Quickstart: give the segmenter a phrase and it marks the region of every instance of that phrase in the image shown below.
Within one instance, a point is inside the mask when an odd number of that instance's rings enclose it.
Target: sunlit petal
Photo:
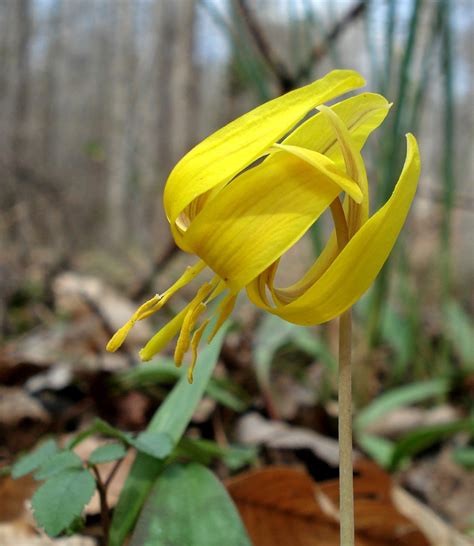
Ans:
[[[181,159],[169,176],[164,193],[164,205],[167,216],[171,224],[175,222],[181,212],[197,197],[224,181],[228,181],[257,158],[286,133],[314,107],[344,93],[361,86],[365,83],[362,77],[354,71],[346,70],[335,70],[315,82],[270,101],[258,107],[230,123],[200,143]]]
[[[205,208],[195,219],[185,235],[185,240],[195,254],[205,261],[228,285],[235,292],[247,284],[278,258],[299,239],[338,195],[342,189],[303,160],[289,154],[279,152],[274,159],[242,174],[238,179],[226,186],[213,201],[211,206]]]
[[[402,173],[392,195],[385,205],[363,225],[316,283],[311,286],[304,294],[287,305],[273,308],[266,304],[260,290],[253,283],[248,292],[250,299],[257,305],[291,322],[307,325],[322,323],[340,315],[360,298],[372,283],[390,254],[406,218],[416,190],[420,169],[420,161],[418,148],[415,138],[410,133],[407,137],[407,156]]]

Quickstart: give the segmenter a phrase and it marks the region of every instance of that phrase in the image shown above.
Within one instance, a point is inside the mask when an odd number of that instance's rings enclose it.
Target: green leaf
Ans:
[[[445,379],[440,378],[427,381],[419,382],[391,390],[378,397],[358,414],[354,422],[355,429],[360,433],[371,423],[377,420],[384,415],[397,408],[423,401],[429,398],[442,395],[449,391],[450,383]]]
[[[165,357],[161,358],[157,361],[147,363],[146,366],[139,366],[132,369],[121,372],[115,380],[123,388],[141,388],[166,383],[172,383],[180,379],[186,372],[185,367],[177,368],[173,360]],[[217,379],[211,378],[206,388],[206,394],[222,405],[238,412],[244,411],[248,405],[244,400],[250,398],[244,392],[236,392],[236,385]]]
[[[141,433],[131,442],[134,447],[143,453],[159,459],[164,459],[170,454],[173,448],[173,443],[171,438],[167,433],[150,431],[146,431]]]
[[[191,386],[183,375],[155,414],[147,429],[150,432],[161,432],[169,435],[174,446],[178,443],[188,424],[205,390],[217,362],[221,347],[227,328],[223,326],[210,345],[205,347],[199,355],[194,375],[194,382]],[[109,546],[122,546],[127,533],[132,529],[141,508],[156,478],[163,469],[163,462],[140,452],[136,458],[122,491],[117,505],[114,511],[110,533]],[[204,338],[210,333],[213,324],[211,323],[204,334]]]
[[[68,469],[54,476],[37,489],[32,499],[32,505],[36,522],[51,536],[56,536],[69,526],[81,513],[84,507],[93,495],[95,488],[95,482],[89,471],[82,469]]]
[[[403,460],[414,455],[438,442],[446,437],[459,432],[469,432],[474,435],[474,418],[468,418],[453,422],[423,427],[416,430],[408,434],[399,440],[395,445],[391,463],[391,468],[396,469]]]
[[[271,366],[275,352],[290,339],[291,334],[295,329],[300,327],[285,321],[274,315],[269,314],[264,316],[256,334],[254,356],[256,367],[256,373],[258,382],[263,391],[269,391],[270,387],[270,378]]]
[[[469,470],[474,470],[474,446],[472,447],[462,447],[456,448],[453,452],[453,460],[459,465],[464,467]]]
[[[65,470],[74,468],[79,469],[83,468],[83,463],[80,457],[72,451],[68,450],[63,450],[53,455],[39,466],[39,470],[35,473],[34,478],[37,480],[45,480]]]
[[[120,443],[111,443],[104,445],[97,448],[91,453],[88,460],[89,464],[94,465],[118,460],[124,457],[127,451],[124,445]]]
[[[96,418],[90,427],[84,430],[76,436],[68,443],[67,448],[72,449],[90,436],[99,433],[116,439],[127,445],[132,445],[133,437],[130,433],[119,430],[100,418]]]
[[[393,457],[394,445],[391,441],[374,435],[362,434],[357,439],[357,443],[368,455],[384,468],[388,468],[390,465]]]
[[[192,546],[251,546],[250,542],[237,510],[225,489],[216,477],[206,467],[194,463],[187,465],[173,465],[168,467],[158,479],[144,507],[131,540],[130,546],[168,546],[172,544]]]
[[[189,457],[195,461],[208,466],[213,460],[217,458],[223,461],[229,469],[236,470],[254,462],[257,455],[257,450],[255,447],[241,446],[233,446],[221,447],[216,442],[209,440],[188,438],[184,436],[181,440],[175,452],[177,456],[185,456]]]
[[[448,336],[452,342],[454,348],[461,358],[464,364],[470,369],[474,369],[474,341],[474,329],[472,320],[457,302],[451,301],[445,305],[444,311],[446,328]]]
[[[58,446],[54,440],[50,439],[43,443],[33,451],[23,456],[13,465],[12,472],[12,477],[15,479],[19,478],[35,470],[44,462],[58,451]]]

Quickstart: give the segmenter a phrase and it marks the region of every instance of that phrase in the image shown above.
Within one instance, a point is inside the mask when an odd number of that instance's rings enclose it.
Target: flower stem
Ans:
[[[338,393],[339,417],[339,448],[340,452],[339,467],[340,495],[340,546],[354,546],[354,511],[353,488],[352,441],[352,389],[351,366],[351,333],[352,329],[351,318],[351,310],[349,309],[340,316],[339,321],[339,370]]]

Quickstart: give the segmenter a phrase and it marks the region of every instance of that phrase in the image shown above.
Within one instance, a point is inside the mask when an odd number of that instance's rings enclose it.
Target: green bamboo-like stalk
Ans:
[[[445,104],[443,126],[444,124],[443,161],[443,211],[441,227],[442,295],[444,302],[448,299],[450,286],[450,249],[452,214],[455,190],[454,160],[455,146],[455,118],[453,88],[453,72],[452,29],[450,0],[441,0],[441,7],[443,14],[442,53],[441,59],[443,76]]]
[[[373,22],[372,18],[373,10],[373,0],[367,0],[367,7],[364,11],[363,19],[364,27],[364,33],[365,43],[370,62],[371,80],[376,88],[381,88],[379,73],[380,70],[376,44],[374,40],[375,34],[373,30]]]
[[[410,130],[416,134],[421,122],[421,118],[424,108],[425,99],[427,95],[427,91],[431,83],[431,79],[434,57],[440,38],[442,27],[443,12],[442,3],[440,2],[435,10],[433,10],[430,28],[430,34],[423,52],[420,68],[420,76],[413,94],[412,113],[410,117]]]
[[[414,0],[409,26],[409,30],[402,59],[398,83],[398,89],[393,123],[386,141],[383,175],[378,202],[385,202],[389,197],[392,191],[394,174],[399,170],[401,144],[404,144],[402,126],[406,104],[409,83],[420,16],[423,0]],[[368,332],[369,346],[373,347],[380,342],[382,312],[390,287],[391,260],[389,260],[383,268],[374,285],[369,315]],[[390,21],[393,13],[389,10],[389,32],[393,23]],[[391,57],[388,56],[391,51],[388,47],[387,58],[391,61]],[[389,69],[386,68],[386,75],[390,74]]]
[[[397,10],[396,9],[397,4],[396,0],[388,0],[388,12],[386,32],[385,51],[385,61],[383,81],[381,89],[381,93],[385,95],[389,92],[392,70],[392,66],[394,42],[394,34]]]

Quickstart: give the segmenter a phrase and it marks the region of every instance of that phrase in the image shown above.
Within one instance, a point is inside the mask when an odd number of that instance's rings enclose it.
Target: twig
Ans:
[[[116,461],[110,473],[106,479],[104,483],[104,487],[107,489],[108,488],[116,473],[120,467],[124,459],[123,458]]]
[[[108,542],[109,532],[110,526],[109,509],[107,503],[107,487],[104,483],[96,466],[94,464],[91,468],[96,478],[97,490],[98,490],[100,502],[101,520],[103,532],[102,542],[104,546],[107,546]]]
[[[326,36],[324,42],[316,45],[312,50],[305,64],[295,76],[295,81],[298,82],[308,77],[313,66],[321,60],[330,48],[330,44],[338,38],[338,37],[346,28],[350,24],[365,12],[367,5],[367,0],[360,0],[333,26]]]
[[[276,58],[275,54],[267,40],[259,24],[249,8],[246,0],[235,0],[249,31],[258,50],[268,66],[275,76],[278,81],[281,93],[289,91],[295,87],[295,79],[290,73],[281,60]]]
[[[361,0],[354,5],[332,28],[327,34],[323,43],[316,45],[312,50],[304,66],[293,76],[281,60],[277,58],[265,36],[257,20],[253,15],[248,6],[247,0],[235,0],[241,12],[250,34],[260,54],[277,80],[280,88],[280,92],[283,93],[295,88],[304,80],[308,77],[314,65],[321,60],[330,48],[330,44],[337,39],[343,30],[352,22],[364,13],[367,7],[367,0]]]

